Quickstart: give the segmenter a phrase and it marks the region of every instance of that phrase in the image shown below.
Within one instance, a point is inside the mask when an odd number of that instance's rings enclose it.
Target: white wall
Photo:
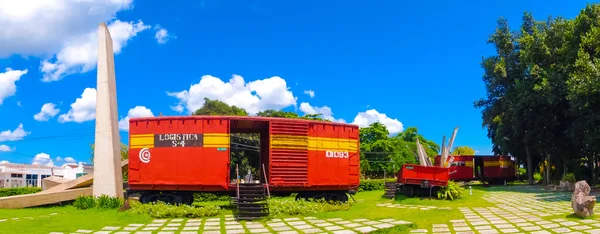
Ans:
[[[78,173],[92,173],[94,169],[89,166],[85,166],[81,163],[78,164],[76,168],[72,168],[66,164],[61,167],[57,167],[55,166],[51,167],[27,164],[14,164],[6,163],[4,164],[0,164],[0,179],[3,183],[0,183],[0,188],[15,187],[22,187],[30,184],[30,186],[41,187],[41,180],[46,177],[53,175],[62,177],[68,179],[75,179]],[[21,178],[14,178],[13,175],[21,175]],[[28,174],[31,179],[27,180]]]

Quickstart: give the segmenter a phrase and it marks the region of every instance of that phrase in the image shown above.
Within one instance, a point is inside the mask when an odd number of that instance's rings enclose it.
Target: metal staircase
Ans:
[[[397,186],[396,182],[385,182],[385,192],[384,197],[387,198],[394,199],[396,195],[397,191]]]
[[[268,200],[270,196],[269,188],[268,183],[264,184],[258,183],[240,183],[238,178],[236,192],[237,196],[232,198],[232,202],[237,208],[234,213],[237,220],[254,220],[259,219],[265,217],[269,215],[269,204]],[[236,164],[236,172],[238,170]],[[262,165],[263,169],[264,171],[264,165]],[[266,180],[266,174],[262,173],[264,174]]]
[[[269,206],[267,198],[263,184],[238,184],[238,192],[239,194],[236,200],[237,209],[236,216],[238,220],[253,220],[262,218],[269,215]]]

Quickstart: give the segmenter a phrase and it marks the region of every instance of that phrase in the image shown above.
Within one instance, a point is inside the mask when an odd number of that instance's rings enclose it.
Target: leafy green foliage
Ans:
[[[548,181],[560,179],[560,175],[569,172],[577,173],[581,170],[588,172],[593,184],[597,179],[598,154],[600,150],[600,129],[597,124],[600,119],[600,114],[597,110],[600,105],[600,38],[600,4],[588,4],[574,19],[550,18],[536,21],[530,13],[524,13],[519,30],[512,31],[506,19],[500,17],[496,29],[487,41],[496,48],[496,54],[483,59],[481,65],[484,71],[483,78],[487,92],[486,97],[474,103],[476,108],[482,108],[482,119],[494,146],[494,153],[515,156],[519,162],[527,165],[529,183],[533,183],[535,171],[539,165],[544,165],[552,170],[545,169],[546,175],[539,174],[539,178],[545,177]]]
[[[296,216],[301,215],[316,214],[325,212],[340,211],[344,211],[350,209],[350,203],[331,202],[327,202],[323,200],[298,200],[298,201],[287,199],[271,199],[269,203],[270,211],[270,215],[275,217],[282,216]]]
[[[229,201],[231,198],[231,196],[227,194],[223,193],[194,193],[194,202],[202,202],[221,201]]]
[[[92,196],[80,196],[73,202],[73,206],[77,208],[78,209],[82,209],[82,210],[96,207],[96,199]]]
[[[284,118],[303,119],[324,121],[331,122],[329,121],[331,120],[323,119],[322,114],[308,114],[304,116],[300,116],[297,114],[298,113],[279,110],[266,110],[257,113],[257,116],[262,117],[275,117]]]
[[[42,191],[42,189],[38,187],[18,187],[14,188],[0,188],[0,197],[4,197],[20,195],[31,194],[36,193]]]
[[[204,103],[202,107],[194,112],[193,115],[214,115],[237,116],[248,116],[248,113],[242,108],[237,107],[234,105],[231,106],[219,100],[212,100],[208,98],[204,98]]]
[[[451,153],[453,155],[475,155],[475,150],[472,148],[468,146],[456,146]]]
[[[100,209],[116,209],[122,206],[124,202],[122,199],[114,197],[110,197],[106,195],[103,195],[98,197],[90,196],[80,196],[73,202],[73,206],[79,209],[99,208]]]
[[[371,177],[382,178],[385,171],[390,178],[396,174],[403,164],[410,164],[417,163],[416,156],[417,149],[416,141],[418,138],[428,154],[433,162],[441,147],[434,142],[426,139],[419,134],[416,127],[408,127],[405,131],[394,136],[390,136],[389,130],[382,124],[377,122],[360,129],[360,138],[361,162],[360,167],[364,177]]]
[[[539,181],[543,179],[541,178],[543,178],[541,174],[536,172],[533,177],[534,177],[535,182],[536,181]]]
[[[186,205],[171,205],[161,202],[150,204],[143,204],[139,202],[135,201],[131,203],[131,210],[127,211],[137,214],[142,214],[151,216],[153,218],[194,218],[211,217],[220,214],[221,208],[217,206],[211,206],[197,207]]]
[[[577,181],[574,173],[567,173],[562,177],[562,181],[575,182]]]
[[[463,195],[464,188],[463,188],[457,183],[453,181],[448,181],[448,185],[439,189],[437,193],[438,197],[438,199],[447,200],[451,200],[460,199],[464,196]]]

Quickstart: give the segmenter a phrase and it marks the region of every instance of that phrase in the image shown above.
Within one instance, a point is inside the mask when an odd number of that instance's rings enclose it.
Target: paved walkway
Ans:
[[[149,224],[130,224],[124,227],[108,226],[99,231],[89,230],[79,230],[75,233],[106,233],[117,234],[134,233],[143,234],[158,233],[162,234],[177,233],[185,234],[198,233],[213,234],[228,233],[278,233],[283,234],[306,233],[332,233],[337,234],[366,233],[381,229],[393,227],[399,225],[408,225],[413,223],[405,221],[393,219],[376,220],[362,219],[346,220],[339,218],[323,219],[319,219],[312,217],[296,218],[272,219],[265,223],[253,222],[247,222],[243,224],[234,220],[233,216],[227,216],[224,218],[191,219],[185,219],[155,220]],[[60,232],[50,232],[53,234],[57,234]]]
[[[403,209],[410,209],[429,210],[450,210],[453,208],[449,207],[439,207],[433,206],[417,205],[401,204],[397,204],[390,202],[383,202],[385,203],[380,203],[375,206],[382,207],[392,208]]]
[[[536,234],[553,233],[581,233],[600,234],[600,221],[592,219],[585,219],[574,221],[561,218],[552,219],[550,216],[565,216],[573,212],[570,206],[570,194],[564,193],[555,194],[547,193],[497,192],[490,192],[483,198],[498,205],[494,207],[461,207],[459,208],[465,219],[460,219],[452,220],[448,223],[443,223],[433,224],[430,229],[423,229],[413,230],[410,232],[417,233],[480,233],[484,234],[491,233],[532,233]]]

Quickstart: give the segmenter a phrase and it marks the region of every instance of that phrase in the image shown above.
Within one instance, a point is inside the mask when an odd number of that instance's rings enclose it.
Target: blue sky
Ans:
[[[72,5],[70,0],[56,0],[37,4],[17,2],[0,7],[0,86],[0,160],[21,163],[60,164],[66,162],[87,161],[93,141],[97,38],[95,34],[99,22],[107,22],[114,40],[118,106],[120,118],[154,115],[185,115],[202,104],[202,97],[218,98],[254,112],[269,108],[283,109],[303,113],[321,113],[334,120],[363,125],[379,120],[396,132],[411,126],[417,126],[420,133],[440,143],[443,135],[450,135],[454,126],[460,126],[455,145],[470,145],[480,154],[491,154],[491,143],[481,125],[481,112],[473,107],[473,102],[485,95],[480,64],[481,58],[495,52],[485,41],[494,30],[498,17],[506,17],[513,28],[518,28],[524,10],[532,12],[537,19],[545,19],[549,16],[575,17],[588,1],[481,1],[475,4],[464,1],[431,2],[419,1],[322,1],[229,0],[175,1],[167,5],[152,1],[90,1]],[[124,128],[121,132],[122,141],[127,142],[128,131]]]

